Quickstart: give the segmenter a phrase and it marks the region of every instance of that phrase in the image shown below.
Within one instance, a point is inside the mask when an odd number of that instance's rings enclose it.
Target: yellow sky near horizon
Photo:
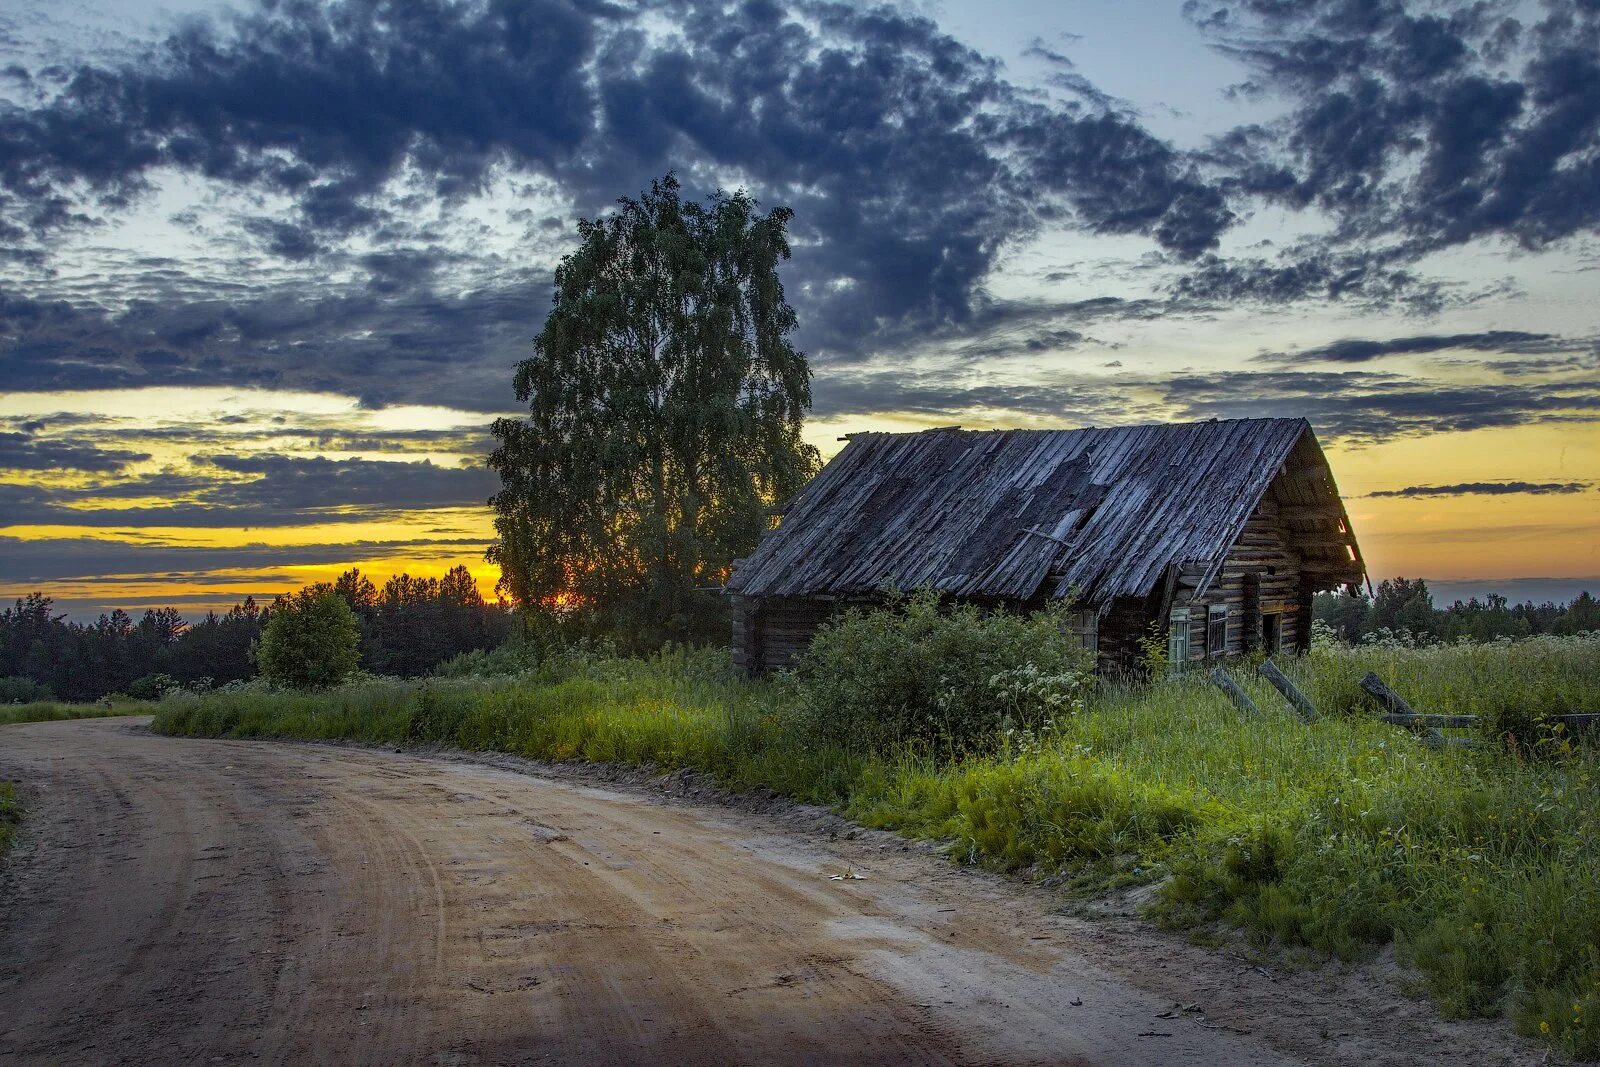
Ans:
[[[1552,423],[1397,438],[1375,443],[1344,440],[1325,444],[1374,581],[1396,574],[1462,581],[1538,577],[1584,579],[1600,573],[1600,431],[1593,423]],[[328,581],[355,565],[379,584],[398,572],[435,577],[457,564],[468,566],[485,594],[492,595],[499,572],[483,559],[483,548],[494,536],[488,507],[439,507],[352,521],[309,521],[281,526],[95,525],[94,512],[104,506],[163,505],[155,499],[97,497],[90,478],[79,501],[85,521],[0,524],[0,536],[23,542],[76,542],[239,552],[238,564],[154,569],[147,573],[86,573],[4,589],[7,598],[39,587],[63,602],[149,604],[170,600],[193,612],[231,604],[247,593],[261,599],[310,582]],[[200,405],[224,411],[230,452],[283,451],[284,440],[251,436],[272,425],[263,396],[233,389]],[[314,432],[354,435],[405,427],[391,412],[366,412],[353,403],[296,397],[296,421],[309,420]],[[844,420],[813,420],[805,435],[829,457],[838,451],[842,434],[865,429],[911,431],[949,423],[938,418],[892,414]],[[1371,496],[1407,487],[1507,482],[1585,483],[1580,492],[1406,497]],[[406,414],[430,431],[481,431],[483,416],[419,408]],[[323,452],[312,434],[290,442],[295,455],[351,458],[348,448]],[[422,449],[360,458],[442,462],[453,453]],[[101,409],[105,417],[132,420],[130,399],[116,396]],[[314,554],[319,556],[250,562],[260,552],[304,550]],[[38,485],[83,476],[47,471]],[[160,429],[164,417],[140,420],[147,429]],[[173,470],[174,458],[163,456],[154,469]],[[135,431],[127,439],[130,447],[145,448]],[[161,405],[178,422],[176,403]]]

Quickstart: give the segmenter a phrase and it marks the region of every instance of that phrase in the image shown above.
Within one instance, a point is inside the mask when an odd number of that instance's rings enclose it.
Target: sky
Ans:
[[[854,430],[1099,425],[1271,415],[1309,418],[1329,455],[1373,577],[1425,576],[1445,599],[1492,591],[1544,600],[1600,588],[1600,0],[1547,2],[950,0],[902,4],[567,0],[234,0],[8,0],[0,6],[0,596],[44,590],[75,616],[172,603],[191,616],[360,568],[377,578],[466,566],[491,590],[488,423],[517,411],[510,378],[549,309],[555,264],[575,245],[576,225],[672,169],[694,195],[739,188],[795,211],[784,281],[815,376],[808,438],[828,456]]]

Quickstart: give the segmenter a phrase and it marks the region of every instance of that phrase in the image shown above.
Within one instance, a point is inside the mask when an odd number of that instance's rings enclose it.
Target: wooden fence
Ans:
[[[1432,747],[1472,746],[1478,743],[1475,739],[1443,735],[1440,728],[1473,728],[1479,725],[1481,717],[1474,715],[1430,714],[1418,712],[1375,673],[1369,671],[1358,683],[1384,711],[1377,716],[1381,721],[1403,727],[1416,733],[1422,742]],[[1313,703],[1269,657],[1256,670],[1278,693],[1301,721],[1309,724],[1322,718]],[[1219,666],[1209,672],[1208,679],[1250,717],[1259,717],[1262,713],[1246,691]],[[1562,725],[1572,732],[1600,728],[1600,712],[1541,716],[1540,722]]]

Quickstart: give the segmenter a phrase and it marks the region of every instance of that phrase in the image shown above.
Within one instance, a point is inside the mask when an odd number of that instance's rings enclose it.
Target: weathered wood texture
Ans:
[[[1260,717],[1260,711],[1245,691],[1221,667],[1212,667],[1208,676],[1212,683],[1226,694],[1240,710],[1253,717]]]
[[[1097,650],[1099,667],[1104,671],[1128,670],[1138,663],[1143,650],[1140,643],[1142,638],[1153,636],[1160,642],[1165,643],[1158,625],[1152,634],[1152,624],[1157,617],[1159,605],[1153,607],[1147,599],[1129,597],[1114,600],[1099,621]]]
[[[1207,659],[1209,606],[1226,606],[1224,655],[1235,655],[1260,646],[1264,616],[1274,617],[1279,650],[1307,647],[1311,592],[1358,580],[1364,574],[1354,536],[1320,447],[1304,419],[1257,419],[1160,426],[1051,431],[929,431],[911,434],[859,434],[786,506],[780,526],[734,569],[726,588],[736,598],[734,656],[745,670],[759,673],[789,664],[838,602],[872,600],[889,583],[904,589],[931,587],[954,596],[1024,610],[1067,596],[1097,611],[1101,667],[1127,667],[1139,658],[1139,639],[1154,631],[1163,640],[1169,607],[1191,606],[1190,658]]]
[[[798,599],[755,599],[735,598],[733,654],[735,666],[748,673],[761,674],[790,667],[809,644],[816,631],[838,608],[833,602]]]
[[[932,431],[910,434],[859,433],[787,506],[781,526],[735,569],[727,588],[740,596],[794,597],[871,595],[890,582],[906,589],[927,586],[959,596],[1027,600],[1043,589],[1054,597],[1071,595],[1100,609],[1122,596],[1147,597],[1173,561],[1195,561],[1216,571],[1285,463],[1318,468],[1318,476],[1285,479],[1285,503],[1341,508],[1324,460],[1307,423],[1300,419],[1257,419],[1081,430]]]
[[[1276,665],[1269,657],[1259,668],[1259,672],[1285,699],[1300,718],[1308,723],[1317,721],[1320,717],[1313,704]]]
[[[1374,697],[1395,716],[1405,718],[1416,718],[1418,713],[1397,693],[1393,690],[1374,672],[1367,672],[1359,682],[1360,687]]]
[[[1476,726],[1481,720],[1479,716],[1467,714],[1461,715],[1418,713],[1407,714],[1399,713],[1385,713],[1378,716],[1381,721],[1413,728],[1436,727],[1466,728]],[[1572,713],[1543,716],[1540,721],[1550,724],[1562,724],[1572,731],[1600,727],[1600,713]]]

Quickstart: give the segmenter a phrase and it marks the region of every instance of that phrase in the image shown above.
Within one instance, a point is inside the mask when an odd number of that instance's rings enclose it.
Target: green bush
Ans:
[[[1093,658],[1065,631],[1064,607],[1029,615],[985,611],[969,603],[946,608],[933,591],[920,590],[908,596],[891,595],[888,607],[877,610],[854,609],[820,628],[798,668],[801,690],[812,726],[826,740],[880,750],[907,743],[944,752],[993,750],[1006,727],[1034,728],[1051,719],[1079,711],[1093,680]]]
[[[48,687],[41,684],[26,676],[0,676],[0,704],[25,704],[51,700],[51,692]]]
[[[166,692],[182,688],[181,683],[169,675],[157,672],[143,676],[129,684],[128,695],[136,699],[147,700],[156,700],[161,698]]]
[[[256,655],[262,677],[272,686],[296,689],[319,689],[338,684],[354,672],[358,664],[359,622],[348,604],[327,583],[319,583],[275,600]]]

